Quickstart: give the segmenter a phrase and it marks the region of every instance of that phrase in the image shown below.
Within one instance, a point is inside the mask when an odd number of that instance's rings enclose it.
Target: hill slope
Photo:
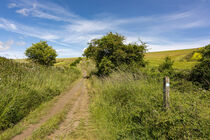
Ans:
[[[174,68],[181,69],[189,69],[193,67],[197,62],[195,61],[186,61],[185,57],[190,54],[197,50],[197,48],[195,49],[188,49],[178,50],[168,51],[154,52],[150,52],[146,54],[145,58],[149,63],[149,65],[150,67],[157,66],[161,63],[163,62],[163,60],[166,56],[170,56],[175,62],[174,64]]]

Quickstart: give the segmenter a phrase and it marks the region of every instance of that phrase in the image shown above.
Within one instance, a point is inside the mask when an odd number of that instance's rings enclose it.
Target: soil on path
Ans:
[[[87,123],[88,115],[88,93],[84,82],[86,81],[84,80],[82,81],[83,87],[82,85],[80,90],[81,94],[80,95],[74,104],[72,108],[68,113],[65,120],[60,124],[58,129],[53,133],[49,136],[48,135],[48,139],[54,139],[52,140],[59,139],[64,139],[69,136],[72,132],[76,130],[76,129],[79,125],[81,122],[79,121],[84,120],[86,124]]]

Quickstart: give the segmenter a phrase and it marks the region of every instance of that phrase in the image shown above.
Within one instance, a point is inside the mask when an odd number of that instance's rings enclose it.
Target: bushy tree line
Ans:
[[[192,70],[190,76],[190,80],[194,81],[196,83],[201,84],[204,88],[209,89],[210,85],[210,80],[209,82],[210,78],[210,44],[206,46],[199,51],[200,52],[202,56],[200,60],[200,63],[195,66]]]
[[[108,75],[112,70],[116,69],[120,66],[124,65],[128,65],[145,66],[144,56],[146,52],[146,47],[145,43],[140,44],[140,45],[136,43],[130,44],[126,44],[124,43],[125,39],[125,37],[116,33],[117,34],[115,34],[111,32],[104,36],[100,39],[94,39],[89,43],[89,47],[85,50],[83,55],[94,60],[96,62],[96,66],[98,69],[98,74],[103,75]]]

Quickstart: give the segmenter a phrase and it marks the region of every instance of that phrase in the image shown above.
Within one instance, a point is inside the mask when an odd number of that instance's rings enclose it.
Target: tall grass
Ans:
[[[130,140],[135,139],[208,139],[210,136],[209,123],[210,125],[209,116],[210,111],[209,106],[209,97],[210,93],[208,91],[197,93],[182,93],[171,90],[170,95],[170,110],[165,111],[162,104],[163,100],[162,89],[162,82],[157,80],[154,78],[146,78],[140,74],[135,76],[129,73],[119,71],[114,73],[109,78],[101,78],[93,77],[92,82],[93,88],[91,94],[91,104],[90,109],[93,121],[97,129],[98,139],[104,139],[115,140],[126,139]]]
[[[28,115],[30,111],[34,110],[36,108],[42,103],[53,98],[55,96],[59,95],[63,91],[74,81],[80,76],[80,71],[76,69],[72,68],[71,69],[67,68],[57,67],[46,67],[28,63],[19,63],[0,57],[0,79],[1,77],[0,84],[0,131],[13,126],[27,115]]]

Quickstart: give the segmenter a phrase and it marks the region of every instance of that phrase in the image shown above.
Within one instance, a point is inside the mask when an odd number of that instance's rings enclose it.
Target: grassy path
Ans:
[[[80,94],[76,101],[74,103],[72,107],[69,111],[66,116],[66,118],[59,126],[59,128],[50,135],[49,134],[48,139],[65,139],[67,137],[71,137],[71,133],[75,131],[78,126],[80,125],[81,121],[81,120],[86,119],[85,122],[86,123],[87,123],[88,111],[88,96],[84,81],[83,79],[82,84],[83,84],[80,89]]]
[[[12,140],[34,139],[64,139],[67,137],[71,137],[71,134],[78,128],[76,127],[81,127],[81,123],[87,123],[88,115],[88,94],[85,82],[86,79],[82,78],[75,82],[75,83],[71,89],[65,93],[59,96],[57,100],[55,102],[39,120],[38,122],[31,124],[24,130],[20,134],[13,137]]]
[[[55,115],[61,111],[69,101],[71,101],[70,99],[74,96],[81,87],[82,86],[82,82],[81,82],[82,80],[81,79],[78,81],[77,82],[72,89],[64,94],[61,95],[57,101],[48,112],[45,116],[42,117],[38,123],[34,124],[32,124],[19,135],[15,136],[12,140],[19,140],[24,139],[31,135],[33,132],[35,130],[41,126],[42,124]]]

